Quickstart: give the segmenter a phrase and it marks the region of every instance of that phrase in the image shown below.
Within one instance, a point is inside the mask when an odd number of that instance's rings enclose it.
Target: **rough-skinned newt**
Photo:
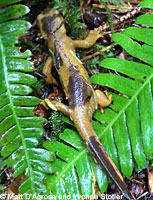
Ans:
[[[89,34],[86,39],[82,40],[73,40],[66,35],[66,31],[63,18],[60,14],[58,10],[54,10],[48,8],[38,15],[37,20],[41,33],[48,42],[48,47],[54,52],[55,58],[55,63],[54,64],[65,92],[69,105],[67,106],[57,101],[52,101],[52,103],[56,108],[58,110],[69,116],[74,123],[77,129],[88,148],[92,153],[96,162],[102,167],[104,167],[106,171],[122,192],[124,196],[128,199],[134,199],[133,195],[129,192],[126,186],[120,173],[110,158],[100,142],[92,126],[92,116],[97,107],[102,108],[111,105],[111,97],[105,94],[99,90],[94,91],[90,82],[88,74],[81,62],[76,55],[76,48],[89,48],[95,43],[97,39],[103,37],[100,33],[99,29],[95,29],[89,32]],[[47,75],[46,80],[47,83],[57,83],[51,76],[51,69],[52,61],[51,57],[49,57],[44,67],[44,73]],[[49,70],[49,74],[47,73]]]

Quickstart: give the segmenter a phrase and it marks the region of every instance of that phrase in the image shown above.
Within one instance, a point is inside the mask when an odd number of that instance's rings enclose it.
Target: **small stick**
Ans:
[[[101,50],[101,52],[100,52],[96,52],[81,59],[82,62],[89,60],[96,56],[100,55],[102,51],[103,52],[107,52],[106,51],[112,48],[112,46],[110,46],[106,47],[106,48]]]
[[[127,11],[131,10],[131,5],[130,5],[119,7],[112,5],[108,5],[108,8],[111,10],[122,10],[123,12],[123,10]],[[93,3],[92,6],[95,7],[102,8],[100,9],[104,8],[104,5],[97,4]]]

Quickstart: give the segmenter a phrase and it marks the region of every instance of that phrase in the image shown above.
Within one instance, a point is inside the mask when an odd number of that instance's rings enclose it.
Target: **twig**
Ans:
[[[119,7],[112,5],[108,5],[108,8],[111,10],[121,10],[123,13],[123,9],[125,13],[126,10],[126,12],[130,10],[131,10],[131,5],[123,6],[124,7]],[[93,7],[104,8],[104,5],[97,4],[93,3],[92,5]]]
[[[96,52],[81,59],[82,62],[92,59],[92,58],[101,54],[101,52],[105,52],[112,48],[112,45],[107,47],[106,48],[101,50],[100,52]]]

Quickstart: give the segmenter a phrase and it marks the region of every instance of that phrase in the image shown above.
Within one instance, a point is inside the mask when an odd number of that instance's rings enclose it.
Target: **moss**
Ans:
[[[67,0],[55,0],[53,1],[54,3],[53,8],[56,9],[60,9],[62,14],[65,18],[67,33],[72,39],[76,39],[80,38],[80,36],[84,37],[87,33],[87,29],[86,31],[84,24],[80,21],[82,21],[81,16],[82,18],[82,13],[80,11],[80,1],[72,0],[73,1]]]

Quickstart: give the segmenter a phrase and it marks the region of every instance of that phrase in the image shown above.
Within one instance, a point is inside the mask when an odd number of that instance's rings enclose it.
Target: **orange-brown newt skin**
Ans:
[[[60,111],[71,118],[80,134],[87,146],[91,151],[93,155],[95,160],[100,166],[105,168],[109,175],[117,185],[127,199],[134,199],[128,191],[118,170],[113,163],[99,141],[94,130],[92,126],[92,116],[98,105],[101,108],[105,107],[111,104],[111,96],[108,96],[98,90],[94,91],[90,82],[87,72],[83,66],[81,62],[76,56],[76,48],[88,48],[94,44],[98,38],[102,37],[98,28],[90,32],[86,39],[82,40],[73,40],[66,35],[66,31],[63,18],[59,13],[59,11],[48,8],[38,15],[37,20],[41,33],[48,42],[48,47],[54,52],[55,58],[55,67],[58,72],[60,80],[63,86],[66,96],[68,100],[69,106],[67,106],[61,103],[56,101],[52,101],[52,104]],[[57,82],[52,78],[51,82],[49,79],[51,79],[51,75],[46,73],[46,71],[51,72],[51,66],[49,67],[52,61],[50,57],[49,57],[44,68],[44,72],[47,76],[46,81],[52,83]]]

